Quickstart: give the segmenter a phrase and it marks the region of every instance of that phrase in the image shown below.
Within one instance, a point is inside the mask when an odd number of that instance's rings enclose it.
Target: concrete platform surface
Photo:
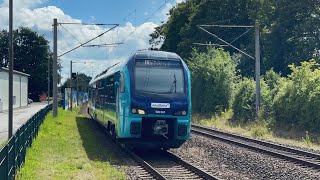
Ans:
[[[13,110],[13,133],[35,114],[43,108],[49,103],[47,102],[35,102],[30,105],[22,108],[16,109]],[[8,136],[8,111],[6,111],[0,113],[0,144],[6,140],[7,140]]]

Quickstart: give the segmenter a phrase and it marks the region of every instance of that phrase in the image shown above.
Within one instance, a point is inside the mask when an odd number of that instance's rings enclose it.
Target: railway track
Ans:
[[[275,157],[284,159],[293,162],[297,163],[304,166],[320,169],[320,154],[305,151],[269,142],[259,140],[238,135],[226,132],[221,131],[211,128],[196,125],[192,125],[191,132],[200,135],[215,139],[247,148],[255,151],[264,153]]]
[[[152,151],[133,151],[116,141],[115,144],[119,147],[135,161],[140,167],[135,168],[136,173],[139,177],[139,179],[156,179],[160,180],[177,179],[205,179],[214,180],[218,179],[218,178],[193,165],[190,163],[181,159],[172,153],[164,150]],[[101,124],[99,122],[95,121],[100,128],[111,138],[113,137],[107,132],[105,127]]]
[[[137,152],[129,152],[132,157],[153,176],[154,179],[159,179],[163,180],[168,179],[208,179],[213,180],[218,178],[211,175],[189,163],[181,159],[175,155],[169,152],[165,151],[139,151]]]

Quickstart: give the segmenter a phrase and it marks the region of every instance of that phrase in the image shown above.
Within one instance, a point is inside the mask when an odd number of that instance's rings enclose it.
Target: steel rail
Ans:
[[[168,156],[173,160],[179,164],[190,170],[196,174],[204,178],[205,179],[219,180],[218,179],[218,178],[211,175],[195,166],[191,164],[190,163],[183,160],[172,153],[167,151],[165,152],[167,156]]]
[[[128,149],[120,145],[124,151],[130,155],[137,163],[145,169],[157,179],[162,180],[167,180],[167,178],[166,178],[158,171],[140,157]]]
[[[166,178],[149,164],[126,147],[122,146],[119,142],[115,141],[113,142],[119,147],[126,153],[130,156],[141,166],[151,174],[155,179],[162,180],[167,180]],[[107,131],[106,127],[104,126],[99,122],[94,120],[96,123],[103,131],[108,137],[112,139],[112,138],[111,134]],[[93,117],[90,114],[91,118]]]
[[[272,146],[278,149],[283,149],[283,150],[302,155],[311,157],[316,158],[320,160],[320,154],[318,154],[302,150],[297,149],[295,148],[283,146],[284,145],[274,143],[272,142],[268,142],[260,140],[254,139],[255,138],[245,137],[240,135],[227,132],[221,131],[211,128],[195,125],[191,125],[194,127],[209,131],[225,135],[244,140],[249,141],[263,145],[268,146]]]
[[[191,131],[196,134],[199,134],[207,137],[216,139],[250,149],[260,152],[291,161],[300,163],[300,164],[320,169],[320,155],[318,154],[292,148],[277,144],[246,137],[226,132],[224,132],[211,128],[196,125],[192,125]],[[314,163],[310,158],[316,159]],[[305,159],[300,158],[302,155]],[[294,157],[299,155],[300,157]],[[254,143],[254,145],[249,143]],[[292,153],[294,154],[287,154]],[[268,147],[267,148],[262,147]],[[238,140],[243,140],[241,141]],[[254,146],[257,145],[259,146]],[[283,151],[281,152],[278,151]]]
[[[143,168],[149,173],[156,179],[162,180],[166,180],[169,178],[167,178],[158,171],[142,158],[138,155],[123,145],[116,141],[114,141],[117,146],[119,147],[126,153],[131,157]],[[193,165],[183,160],[172,153],[171,153],[167,151],[163,150],[162,153],[174,162],[184,167],[188,170],[205,179],[216,180],[218,180],[218,178],[213,176]],[[108,137],[112,138],[111,134],[107,131],[106,127],[97,121],[95,121],[96,123],[103,131]],[[89,114],[91,118],[93,117]]]

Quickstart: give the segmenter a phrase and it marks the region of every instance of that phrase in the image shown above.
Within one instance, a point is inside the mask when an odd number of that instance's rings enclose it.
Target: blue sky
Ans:
[[[64,82],[69,75],[70,67],[70,60],[81,63],[74,64],[73,70],[76,72],[80,70],[88,75],[93,76],[104,70],[109,66],[117,62],[125,60],[131,54],[140,49],[144,49],[149,48],[149,35],[153,32],[155,27],[159,26],[162,21],[166,21],[168,17],[167,14],[172,6],[185,0],[90,0],[14,0],[14,28],[21,26],[29,27],[40,34],[44,35],[50,42],[51,49],[52,47],[52,26],[53,18],[57,18],[59,22],[73,22],[96,23],[113,23],[122,24],[118,27],[91,43],[96,44],[124,42],[124,44],[117,47],[107,48],[80,48],[66,55],[61,57],[63,70],[61,72]],[[91,26],[85,26],[63,25],[70,33],[66,32],[61,26],[58,29],[58,55],[63,53],[74,47],[79,45],[79,41],[82,43],[92,38],[109,29],[111,27]],[[8,0],[0,0],[0,28],[8,29]],[[153,15],[152,14],[163,5],[163,7]],[[93,62],[85,64],[81,62]]]
[[[135,23],[141,24],[146,18],[148,16],[158,8],[166,1],[162,0],[95,0],[91,1],[85,0],[50,0],[43,4],[45,6],[56,6],[62,8],[66,14],[70,14],[75,18],[81,19],[87,22],[89,21],[100,22],[105,22],[118,23],[122,21],[127,15],[132,14],[128,19],[133,23],[137,22]],[[150,19],[154,21],[159,21],[159,18],[154,17]],[[176,1],[172,0],[170,1],[174,3]]]

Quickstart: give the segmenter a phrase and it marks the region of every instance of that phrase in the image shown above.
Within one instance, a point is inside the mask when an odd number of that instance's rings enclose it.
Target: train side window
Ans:
[[[120,75],[120,85],[119,89],[120,87],[120,92],[123,93],[125,92],[125,86],[124,77],[122,73]]]
[[[114,89],[114,85],[112,83],[111,86],[111,94],[112,92],[111,97],[111,103],[115,103],[114,93],[115,93]]]

